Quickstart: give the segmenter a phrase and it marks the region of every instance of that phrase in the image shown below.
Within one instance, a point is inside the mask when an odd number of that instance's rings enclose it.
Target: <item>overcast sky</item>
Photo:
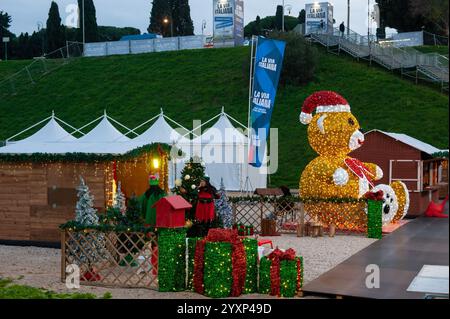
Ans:
[[[97,21],[99,25],[118,26],[123,27],[127,26],[139,28],[144,33],[148,26],[152,0],[94,0],[97,13]],[[51,0],[0,0],[0,11],[7,11],[13,18],[11,31],[18,35],[22,32],[31,32],[37,29],[37,22],[46,23]],[[213,0],[189,0],[191,11],[191,16],[193,20],[196,34],[201,34],[202,21],[206,19],[206,34],[212,34],[212,6]],[[244,0],[244,6],[245,24],[255,19],[257,15],[264,17],[268,15],[275,15],[276,5],[281,4],[283,0]],[[350,28],[362,34],[367,34],[367,16],[368,0],[351,0],[351,17]],[[70,23],[71,19],[70,11],[77,4],[77,0],[57,0],[63,24]],[[347,10],[347,0],[334,0],[334,17],[337,23],[346,22]],[[308,3],[315,2],[310,0],[285,0],[285,5],[292,5],[291,15],[298,16],[299,11]],[[371,9],[375,1],[369,0]]]

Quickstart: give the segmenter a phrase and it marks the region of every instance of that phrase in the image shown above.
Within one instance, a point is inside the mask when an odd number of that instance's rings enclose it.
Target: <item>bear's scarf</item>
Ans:
[[[362,179],[365,178],[367,179],[369,183],[372,187],[374,186],[373,182],[374,176],[369,170],[362,162],[357,159],[353,158],[346,158],[344,162],[345,162],[346,165],[357,177]]]

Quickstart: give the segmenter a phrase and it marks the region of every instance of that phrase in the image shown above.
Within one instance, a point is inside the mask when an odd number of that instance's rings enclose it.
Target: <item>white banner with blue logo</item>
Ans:
[[[270,125],[271,116],[274,108],[274,104],[281,72],[285,49],[285,42],[262,37],[258,37],[254,68],[253,81],[251,97],[251,112],[250,116],[251,130],[251,134],[249,152],[249,164],[255,167],[261,167],[263,162]]]

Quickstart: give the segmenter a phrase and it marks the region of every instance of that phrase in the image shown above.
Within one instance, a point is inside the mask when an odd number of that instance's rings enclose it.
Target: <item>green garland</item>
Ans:
[[[436,152],[432,154],[432,157],[437,158],[449,158],[449,151],[439,151],[441,152]]]
[[[259,276],[259,293],[264,294],[270,294],[271,287],[270,270],[271,262],[268,258],[264,257],[260,259]]]
[[[220,298],[229,297],[231,293],[231,289],[233,281],[232,272],[232,259],[231,261],[232,247],[230,242],[207,242],[205,246],[204,263],[204,295],[215,298]]]
[[[189,290],[193,290],[193,282],[195,254],[195,249],[196,247],[197,241],[203,239],[199,237],[194,237],[192,238],[188,238],[188,248],[187,246],[188,252],[188,261],[187,259],[188,265],[187,285],[186,289]]]
[[[86,153],[68,153],[58,154],[44,153],[22,154],[0,154],[0,162],[30,163],[28,162],[37,163],[66,163],[70,162],[83,163],[94,163],[116,161],[124,161],[136,158],[145,153],[150,153],[158,151],[158,147],[169,155],[169,160],[172,147],[170,145],[162,143],[152,143],[132,150],[122,155]]]
[[[246,277],[244,289],[244,293],[248,294],[257,292],[257,271],[258,251],[258,247],[257,240],[252,238],[244,238],[243,242],[246,255]]]
[[[330,198],[316,198],[306,197],[302,198],[298,196],[277,197],[269,196],[241,196],[239,197],[230,197],[229,200],[230,202],[235,203],[246,201],[249,202],[262,202],[277,203],[296,202],[300,202],[308,204],[311,203],[321,203],[325,202],[334,203],[354,203],[367,202],[367,198],[358,198],[360,199],[352,198],[340,198],[336,197]]]
[[[155,232],[155,227],[146,227],[142,224],[122,225],[99,224],[97,225],[88,225],[82,224],[76,221],[69,221],[59,226],[60,230],[68,230],[78,232],[76,231],[93,230],[104,232],[118,232],[116,233],[125,232],[139,232],[144,233]]]
[[[186,243],[186,231],[184,228],[180,229],[160,229],[158,231],[158,273],[159,291],[164,292],[185,291],[186,265],[185,257]]]
[[[382,239],[382,201],[368,200],[368,210],[367,219],[368,217],[367,226],[367,237],[369,238]]]

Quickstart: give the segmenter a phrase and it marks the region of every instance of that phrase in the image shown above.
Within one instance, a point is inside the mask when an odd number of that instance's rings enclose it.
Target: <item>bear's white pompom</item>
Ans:
[[[299,118],[301,123],[307,125],[305,124],[309,124],[312,120],[313,117],[312,114],[308,113],[301,112],[300,116]]]
[[[349,180],[349,176],[346,170],[342,168],[337,168],[333,174],[333,182],[338,186],[343,186],[347,184]]]

